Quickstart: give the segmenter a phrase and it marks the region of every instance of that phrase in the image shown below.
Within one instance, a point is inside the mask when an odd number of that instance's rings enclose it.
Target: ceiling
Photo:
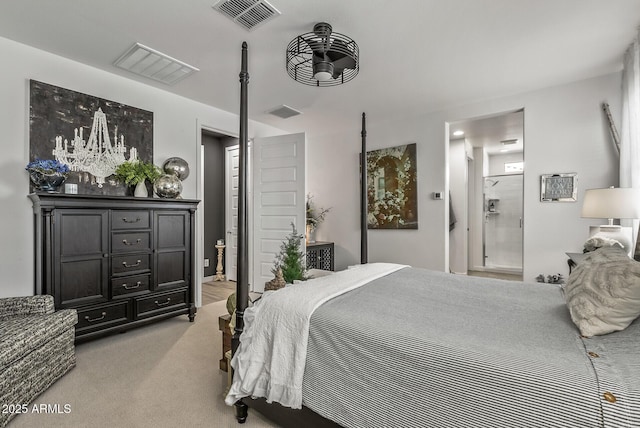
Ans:
[[[508,153],[521,153],[524,149],[524,110],[519,110],[481,118],[469,119],[450,123],[450,139],[464,138],[469,142],[472,147],[483,147],[489,155],[498,155]],[[455,135],[456,130],[465,133],[462,135]]]
[[[0,5],[0,36],[26,44],[232,112],[239,112],[239,92],[240,46],[245,40],[249,47],[249,117],[291,132],[304,131],[321,135],[340,128],[358,129],[362,111],[375,120],[393,119],[584,79],[621,70],[623,53],[633,38],[640,23],[640,0],[518,0],[268,0],[282,14],[249,32],[212,8],[217,0],[55,0],[1,0]],[[360,45],[360,74],[344,85],[321,88],[302,85],[288,77],[285,67],[285,47],[295,36],[311,31],[314,24],[321,21],[331,23],[334,31],[352,37]],[[196,67],[201,70],[171,86],[134,75],[112,65],[136,41]],[[304,113],[287,119],[278,118],[265,112],[284,104]]]

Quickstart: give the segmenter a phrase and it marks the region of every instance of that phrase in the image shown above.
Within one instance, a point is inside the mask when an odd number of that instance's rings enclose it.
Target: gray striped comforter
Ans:
[[[636,320],[627,330],[599,337],[582,338],[571,320],[559,288],[555,285],[524,283],[458,276],[412,268],[406,268],[335,298],[316,309],[311,319],[303,389],[303,405],[346,427],[512,427],[640,427],[640,321]]]

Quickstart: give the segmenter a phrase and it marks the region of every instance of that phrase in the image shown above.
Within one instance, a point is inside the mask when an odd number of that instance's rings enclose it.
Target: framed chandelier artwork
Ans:
[[[38,159],[54,159],[67,165],[71,172],[66,182],[78,184],[78,194],[123,195],[127,193],[126,186],[118,182],[113,175],[118,165],[126,161],[137,159],[148,162],[153,162],[153,113],[145,110],[37,81],[30,79],[30,123],[29,127],[30,149],[30,161]]]
[[[367,183],[368,213],[367,217],[368,229],[418,229],[417,196],[416,143],[399,146],[367,152]]]

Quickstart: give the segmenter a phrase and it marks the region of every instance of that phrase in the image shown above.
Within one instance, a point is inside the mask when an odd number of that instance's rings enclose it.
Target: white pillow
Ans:
[[[629,325],[640,315],[640,264],[634,260],[629,258],[624,250],[617,246],[601,247],[592,252],[572,271],[566,284],[564,296],[573,321],[579,329],[582,335],[587,336],[601,335],[625,329]]]

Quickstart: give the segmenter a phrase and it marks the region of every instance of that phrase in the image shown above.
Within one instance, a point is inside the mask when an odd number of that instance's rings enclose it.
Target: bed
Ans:
[[[248,267],[246,221],[239,225],[236,327],[232,344],[234,381],[225,401],[234,406],[239,423],[247,419],[247,406],[253,407],[283,426],[406,427],[640,427],[640,320],[640,267],[614,245],[596,250],[573,271],[566,286],[467,277],[388,263],[366,263],[366,216],[362,215],[362,264],[341,272],[265,293],[258,303],[248,309],[248,272],[240,273]],[[246,147],[247,45],[243,43],[241,81],[240,169],[242,178],[243,151]],[[239,218],[246,220],[245,191],[239,183]],[[363,114],[362,153],[366,153],[366,134]],[[360,205],[366,207],[364,190]]]

